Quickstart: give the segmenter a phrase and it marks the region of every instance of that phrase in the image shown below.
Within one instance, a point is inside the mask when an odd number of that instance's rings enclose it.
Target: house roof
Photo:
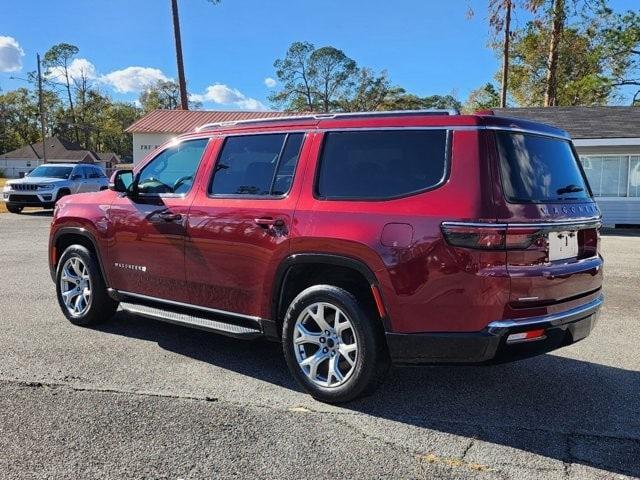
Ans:
[[[89,155],[91,161],[99,157],[92,151],[83,149],[75,143],[55,137],[45,138],[47,161],[60,160],[75,163],[85,161]],[[13,151],[0,155],[0,159],[30,159],[37,160],[43,158],[43,142],[38,142],[33,144],[27,145]]]
[[[131,133],[172,133],[177,134],[186,133],[192,131],[197,127],[207,123],[225,122],[258,118],[272,118],[277,117],[290,116],[291,112],[263,111],[265,112],[247,111],[217,111],[195,110],[154,110],[136,121],[124,131]]]
[[[107,162],[111,160],[115,157],[116,161],[119,161],[119,156],[113,152],[97,152],[96,155],[99,159],[99,160]]]
[[[119,161],[119,156],[113,152],[102,152],[98,153],[91,150],[83,149],[76,143],[55,137],[46,138],[46,146],[47,160],[61,163],[60,161],[75,163],[86,161],[88,156],[90,161],[98,160],[107,162],[113,160]],[[43,142],[38,142],[33,144],[27,145],[13,151],[0,155],[1,159],[25,159],[38,160],[43,158]]]
[[[616,138],[640,138],[640,107],[606,106],[598,106],[596,107],[547,107],[525,108],[497,108],[493,109],[496,114],[502,116],[520,118],[544,123],[556,126],[566,131],[575,139]]]

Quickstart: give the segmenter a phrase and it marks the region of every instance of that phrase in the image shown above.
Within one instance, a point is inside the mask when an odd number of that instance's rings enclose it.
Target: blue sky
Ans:
[[[487,46],[486,0],[315,0],[224,0],[214,7],[205,0],[179,0],[185,64],[190,93],[200,95],[207,109],[233,109],[270,107],[267,100],[270,90],[265,84],[265,78],[275,77],[273,62],[284,55],[290,42],[306,39],[317,46],[332,45],[341,49],[361,65],[388,72],[393,82],[418,95],[454,94],[464,101],[470,90],[492,79],[499,64],[494,54]],[[80,48],[78,67],[94,76],[101,90],[117,99],[133,101],[146,81],[155,78],[175,78],[175,63],[169,0],[102,0],[18,1],[2,0],[0,23],[0,71],[0,80],[0,87],[5,91],[25,85],[11,76],[24,77],[28,71],[35,69],[35,55],[60,42],[72,43]],[[638,8],[638,0],[610,0],[615,10]],[[15,50],[25,53],[20,58],[21,70],[15,62]],[[476,15],[470,20],[465,16],[470,4]],[[517,10],[517,21],[524,23],[527,15]]]

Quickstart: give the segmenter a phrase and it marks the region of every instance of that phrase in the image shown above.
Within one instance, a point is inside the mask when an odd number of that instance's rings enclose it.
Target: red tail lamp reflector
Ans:
[[[386,312],[382,298],[380,293],[378,289],[375,285],[371,285],[371,288],[375,303],[376,303],[376,307],[381,318],[383,318],[386,316]]]
[[[51,265],[56,265],[57,261],[57,248],[54,246],[52,246],[50,252],[50,261]]]
[[[535,340],[539,340],[545,338],[545,330],[543,329],[530,330],[530,331],[513,334],[510,334],[507,338],[507,343],[513,343],[530,341]]]

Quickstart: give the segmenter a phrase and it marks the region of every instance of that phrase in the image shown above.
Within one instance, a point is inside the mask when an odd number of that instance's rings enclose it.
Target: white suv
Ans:
[[[10,181],[4,187],[1,200],[6,202],[7,210],[12,213],[20,213],[24,207],[34,207],[53,208],[58,199],[71,194],[104,190],[108,187],[108,180],[104,172],[99,166],[87,164],[45,164],[37,167],[24,178]]]

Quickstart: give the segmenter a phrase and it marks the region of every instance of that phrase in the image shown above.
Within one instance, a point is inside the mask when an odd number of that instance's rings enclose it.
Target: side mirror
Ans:
[[[132,170],[116,170],[112,175],[109,184],[108,188],[113,191],[124,193],[132,193],[130,188],[134,183],[134,176]]]
[[[70,180],[77,180],[81,178],[83,176],[79,174],[73,174],[72,176],[71,174]]]

